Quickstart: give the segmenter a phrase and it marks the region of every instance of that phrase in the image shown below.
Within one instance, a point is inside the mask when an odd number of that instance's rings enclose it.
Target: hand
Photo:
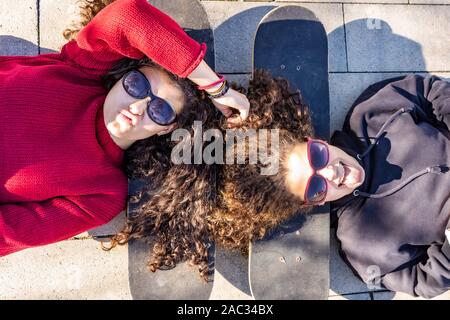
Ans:
[[[211,99],[212,103],[216,106],[217,109],[221,111],[224,116],[228,118],[227,122],[230,124],[236,124],[246,120],[248,118],[250,106],[250,102],[246,96],[233,89],[230,88],[227,93],[223,96],[219,98]],[[233,109],[239,110],[239,115],[233,116]]]

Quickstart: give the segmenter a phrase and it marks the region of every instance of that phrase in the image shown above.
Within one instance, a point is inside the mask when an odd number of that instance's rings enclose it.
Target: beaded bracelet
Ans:
[[[223,96],[229,91],[230,87],[227,81],[225,80],[222,90],[216,94],[208,94],[208,95],[210,99],[214,99],[219,98]]]
[[[221,86],[215,91],[212,92],[206,91],[208,95],[215,95],[221,92],[224,88],[226,84],[226,81],[222,82]]]

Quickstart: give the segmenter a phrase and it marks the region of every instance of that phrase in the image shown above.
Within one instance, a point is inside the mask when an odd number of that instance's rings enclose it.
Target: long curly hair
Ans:
[[[279,171],[273,175],[262,175],[263,163],[254,164],[249,160],[250,153],[245,151],[245,163],[228,165],[216,164],[174,164],[171,160],[172,149],[182,142],[172,140],[170,136],[155,136],[135,142],[125,153],[125,169],[130,181],[140,181],[138,191],[128,199],[134,210],[128,214],[128,219],[123,230],[111,238],[110,248],[140,239],[149,244],[148,266],[151,271],[174,268],[180,262],[188,261],[197,267],[202,278],[207,280],[209,275],[208,258],[208,247],[212,242],[225,248],[247,252],[249,242],[260,239],[272,228],[291,217],[301,209],[306,212],[308,208],[295,196],[289,192],[285,183],[286,171],[286,156],[297,143],[305,142],[307,137],[314,135],[309,112],[299,93],[292,92],[286,79],[274,78],[266,71],[256,70],[247,89],[233,85],[235,89],[247,95],[251,108],[248,120],[231,128],[203,92],[199,92],[188,80],[178,78],[155,64],[148,57],[141,60],[123,59],[104,78],[105,87],[109,90],[129,69],[147,65],[161,69],[168,74],[186,95],[186,102],[178,126],[188,131],[191,137],[195,135],[194,121],[200,121],[204,130],[217,127],[224,136],[226,130],[279,129],[279,147],[276,151],[280,161]],[[80,25],[85,26],[102,8],[115,0],[85,0],[85,6],[81,7],[83,20]],[[64,34],[68,40],[73,39],[80,29],[67,29]],[[250,148],[247,143],[246,150]],[[194,157],[192,150],[190,156]]]
[[[246,131],[252,129],[279,129],[279,146],[276,156],[280,157],[280,169],[276,175],[261,175],[261,169],[265,166],[261,163],[250,164],[250,152],[245,152],[245,164],[174,164],[171,160],[172,151],[175,146],[186,141],[172,141],[170,136],[154,136],[137,142],[125,153],[126,171],[129,178],[135,181],[141,181],[139,190],[128,200],[136,207],[129,215],[125,228],[112,238],[110,246],[122,245],[132,240],[144,239],[149,245],[150,254],[148,264],[151,271],[174,268],[180,262],[187,261],[197,266],[202,278],[207,279],[209,274],[207,254],[209,245],[213,242],[225,248],[247,252],[249,242],[260,239],[272,228],[291,217],[300,209],[308,210],[295,195],[289,192],[285,183],[286,171],[286,157],[295,145],[306,141],[307,136],[313,136],[313,131],[308,110],[301,101],[295,100],[286,80],[272,77],[268,72],[257,69],[247,91],[241,87],[233,87],[248,96],[251,106],[251,111],[248,121],[230,129]],[[197,95],[195,105],[186,112],[183,128],[189,131],[188,138],[195,135],[196,127],[191,124],[195,121],[201,121],[203,130],[217,128],[224,134],[230,128],[208,99]],[[189,148],[191,163],[194,157],[193,150]],[[248,141],[245,149],[249,150]]]
[[[80,19],[76,21],[73,21],[71,27],[65,29],[62,34],[65,39],[69,41],[74,40],[79,31],[91,21],[102,9],[116,0],[77,0],[77,4],[79,5],[80,13]]]

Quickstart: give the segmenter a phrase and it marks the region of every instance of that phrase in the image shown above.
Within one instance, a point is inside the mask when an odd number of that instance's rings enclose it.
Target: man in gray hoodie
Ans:
[[[335,132],[332,138],[332,144],[348,150],[360,160],[366,174],[364,183],[350,195],[331,204],[337,220],[337,236],[341,243],[341,250],[344,257],[365,282],[379,282],[388,289],[430,298],[450,290],[450,247],[444,231],[449,228],[450,208],[450,132],[450,84],[436,77],[422,77],[415,74],[404,77],[387,80],[370,86],[357,100],[348,114],[342,131]]]
[[[337,237],[340,242],[342,257],[364,282],[383,286],[389,290],[406,292],[412,295],[430,298],[450,290],[450,245],[445,233],[450,234],[450,83],[433,76],[408,75],[404,77],[386,80],[370,86],[356,101],[347,116],[342,131],[335,132],[330,144],[313,140],[303,146],[299,146],[290,158],[292,165],[288,172],[288,183],[292,191],[302,197],[306,203],[315,204],[331,202],[332,218],[337,226]]]

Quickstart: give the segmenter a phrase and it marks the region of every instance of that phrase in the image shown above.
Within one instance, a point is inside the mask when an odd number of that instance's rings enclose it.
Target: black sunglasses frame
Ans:
[[[147,97],[151,97],[151,100],[147,102],[147,106],[146,111],[151,120],[155,122],[157,124],[163,126],[167,126],[172,124],[176,122],[177,120],[177,114],[175,110],[171,104],[166,100],[154,95],[151,89],[151,85],[149,81],[145,75],[141,71],[137,69],[134,69],[129,71],[123,76],[122,81],[122,85],[124,89],[127,94],[136,99],[143,99]],[[157,101],[160,100],[169,105],[170,107],[173,111],[175,115],[173,120],[169,123],[162,123],[157,120],[153,117],[151,112],[149,112],[149,108],[151,107],[152,101]],[[146,95],[140,96],[135,96],[130,93],[127,89],[125,85],[125,83],[127,76],[131,74],[131,73],[135,72],[141,75],[147,85],[148,89],[145,94]]]

